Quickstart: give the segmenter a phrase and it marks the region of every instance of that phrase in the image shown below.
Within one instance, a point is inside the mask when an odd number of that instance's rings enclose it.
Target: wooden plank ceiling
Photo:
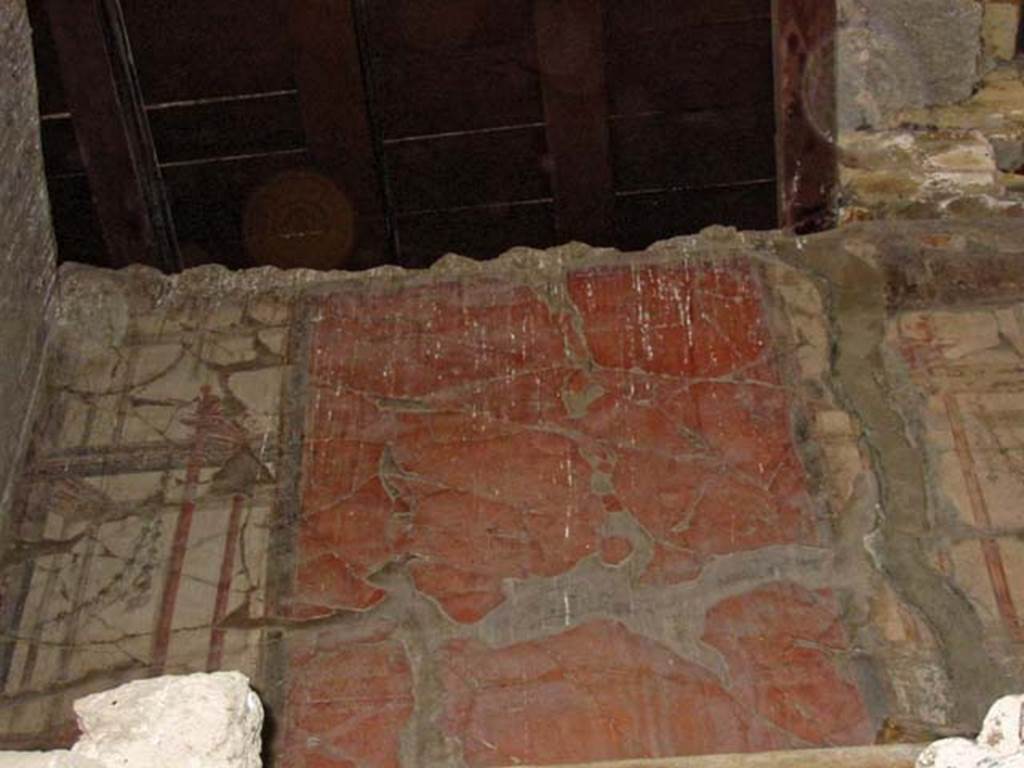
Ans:
[[[208,0],[28,0],[35,28],[45,157],[60,253],[64,259],[114,265],[138,260],[168,269],[214,261],[241,268],[260,263],[358,269],[388,262],[423,267],[449,250],[487,259],[514,245],[548,246],[571,238],[632,249],[717,222],[766,229],[777,225],[772,0]],[[79,21],[98,13],[89,34]],[[107,64],[96,58],[99,43],[106,46]]]

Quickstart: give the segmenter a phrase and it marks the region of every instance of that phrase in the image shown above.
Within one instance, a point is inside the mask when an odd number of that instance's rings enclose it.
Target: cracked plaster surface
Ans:
[[[994,539],[1009,569],[1016,561],[1015,466],[988,452],[974,401],[995,396],[1001,413],[1014,411],[1013,354],[1021,287],[1011,263],[1020,246],[1012,231],[934,221],[898,230],[877,223],[801,240],[714,230],[627,256],[573,245],[544,254],[520,249],[487,266],[449,258],[425,274],[385,270],[362,276],[195,271],[174,279],[145,272],[66,271],[61,355],[51,368],[50,396],[21,488],[19,525],[5,555],[5,681],[2,731],[11,745],[32,744],[65,724],[70,697],[156,671],[232,666],[252,674],[275,722],[274,755],[295,766],[499,765],[910,740],[957,733],[1020,671],[1019,647],[995,592],[983,554]],[[975,460],[996,462],[979,479],[998,526],[983,532],[951,467],[964,463],[930,405],[948,370],[972,370],[980,393],[962,404]],[[998,439],[1015,439],[1004,417]]]

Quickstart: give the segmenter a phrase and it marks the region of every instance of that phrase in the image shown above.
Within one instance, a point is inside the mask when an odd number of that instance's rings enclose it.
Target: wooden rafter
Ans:
[[[290,29],[296,52],[295,71],[307,139],[313,159],[344,191],[361,217],[380,217],[384,212],[382,190],[375,164],[375,148],[360,50],[355,0],[292,0],[290,4]]]
[[[535,0],[534,9],[538,56],[554,197],[557,235],[563,240],[583,240],[595,245],[609,245],[613,239],[614,198],[608,118],[608,93],[605,70],[603,6],[601,0]]]
[[[107,246],[111,266],[122,266],[135,262],[142,262],[169,272],[181,267],[172,219],[144,107],[119,0],[46,0],[46,9],[58,55],[63,84],[81,154]]]
[[[1024,54],[1024,4],[1021,4],[1017,41],[1017,55]]]
[[[782,227],[803,233],[831,228],[835,222],[835,198],[837,186],[836,119],[836,86],[833,45],[836,22],[835,0],[773,0],[775,51],[776,127],[779,186],[779,222]]]

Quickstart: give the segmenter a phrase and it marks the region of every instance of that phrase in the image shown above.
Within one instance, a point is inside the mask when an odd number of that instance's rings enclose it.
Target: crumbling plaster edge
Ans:
[[[344,286],[366,284],[381,286],[407,287],[451,281],[464,276],[534,282],[574,268],[628,263],[634,265],[677,260],[682,252],[689,256],[737,255],[788,237],[780,231],[739,232],[733,228],[714,226],[697,235],[678,237],[658,242],[641,251],[621,251],[572,242],[546,249],[515,247],[490,260],[478,261],[449,252],[428,268],[419,269],[388,265],[364,271],[319,271],[307,269],[283,270],[272,266],[233,271],[221,265],[202,265],[170,276],[148,266],[134,265],[116,270],[69,262],[60,266],[58,285],[59,303],[74,302],[80,280],[104,277],[116,283],[130,283],[153,303],[144,310],[173,305],[181,299],[229,300],[264,293],[293,297],[305,293],[326,293]]]
[[[712,226],[695,235],[686,235],[655,242],[644,250],[624,251],[573,242],[545,249],[515,247],[493,259],[482,262],[449,252],[427,269],[387,265],[363,271],[294,269],[288,270],[268,266],[234,271],[218,264],[203,265],[170,275],[141,264],[114,270],[67,261],[59,266],[51,321],[58,323],[80,299],[83,284],[108,279],[110,288],[131,287],[138,303],[129,309],[140,312],[202,302],[236,301],[261,295],[291,299],[307,294],[318,295],[349,287],[406,288],[449,282],[468,277],[538,284],[572,269],[675,263],[688,260],[723,261],[740,256],[757,263],[783,262],[827,280],[827,271],[849,259],[843,244],[872,237],[889,238],[893,232],[911,237],[939,232],[953,232],[970,237],[983,231],[988,238],[1015,228],[1024,243],[1024,221],[996,217],[966,220],[932,219],[896,221],[875,220],[851,223],[821,233],[799,236],[781,230],[739,231],[732,227]],[[801,253],[828,250],[829,258],[802,265]],[[778,255],[795,248],[793,258]]]

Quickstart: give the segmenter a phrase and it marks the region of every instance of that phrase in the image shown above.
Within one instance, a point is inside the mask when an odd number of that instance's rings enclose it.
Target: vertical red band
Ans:
[[[196,491],[203,462],[210,416],[214,413],[219,404],[218,398],[212,396],[208,386],[204,386],[201,391],[194,421],[195,431],[193,445],[187,463],[182,505],[178,517],[175,529],[157,624],[152,646],[151,669],[158,673],[163,671],[167,658],[176,600],[180,586],[185,556],[195,508]]]
[[[225,540],[217,593],[211,628],[210,645],[207,663],[207,671],[214,671],[220,669],[223,659],[225,631],[220,625],[226,616],[233,574],[236,549],[241,526],[241,520],[244,498],[240,493],[233,497],[231,511]]]

